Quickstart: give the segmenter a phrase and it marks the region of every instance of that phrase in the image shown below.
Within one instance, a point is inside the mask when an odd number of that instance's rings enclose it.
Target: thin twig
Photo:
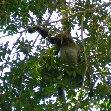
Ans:
[[[86,74],[88,69],[88,65],[87,58],[86,49],[84,41],[83,33],[84,29],[83,22],[84,24],[84,18],[86,13],[84,11],[83,17],[82,15],[81,26],[81,38],[84,51],[84,55],[85,63],[85,67],[83,79],[83,82],[81,90],[82,90],[86,79]],[[81,97],[80,98],[81,100]]]
[[[18,32],[12,34],[8,34],[0,37],[1,38],[12,35],[20,33],[20,34],[28,30],[29,29],[25,29],[25,30]]]

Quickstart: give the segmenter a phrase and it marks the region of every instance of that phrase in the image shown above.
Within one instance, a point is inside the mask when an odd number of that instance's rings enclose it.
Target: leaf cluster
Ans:
[[[111,56],[111,29],[110,31],[111,24],[110,3],[104,3],[100,0],[85,0],[87,1],[79,0],[73,0],[69,2],[66,1],[66,6],[62,6],[64,5],[62,0],[28,0],[2,0],[0,3],[0,29],[1,33],[9,34],[13,35],[13,37],[8,37],[7,43],[4,43],[5,37],[0,39],[0,101],[0,110],[7,111],[40,111],[51,111],[55,110],[59,111],[62,110],[66,111],[91,110],[94,108],[97,110],[107,110],[111,109]],[[88,95],[87,85],[85,83],[88,81],[85,81],[83,88],[77,87],[78,81],[82,80],[81,79],[81,73],[78,77],[75,72],[70,69],[69,75],[73,73],[73,77],[64,75],[65,71],[69,70],[66,66],[63,66],[60,60],[54,55],[52,46],[45,40],[41,39],[40,36],[35,39],[33,37],[39,34],[35,31],[34,35],[29,34],[30,38],[26,40],[27,32],[27,26],[37,24],[48,29],[55,34],[63,30],[63,25],[65,25],[66,29],[71,32],[72,36],[74,37],[78,44],[81,50],[81,57],[84,62],[84,55],[86,55],[87,59],[88,66],[93,67],[93,76],[92,81],[94,85],[94,90],[92,98],[87,97]],[[61,103],[57,97],[58,95],[57,90],[59,85],[63,85],[65,90],[66,98],[66,103]],[[15,33],[19,33],[20,35],[13,44],[10,45],[10,39],[16,38]],[[53,17],[53,21],[51,17],[56,13],[58,18]],[[84,34],[83,39],[81,36],[82,31]],[[50,98],[51,96],[56,97],[56,101],[54,98]],[[67,15],[62,19],[63,14]],[[82,64],[80,68],[83,68]],[[25,31],[25,35],[23,35]]]

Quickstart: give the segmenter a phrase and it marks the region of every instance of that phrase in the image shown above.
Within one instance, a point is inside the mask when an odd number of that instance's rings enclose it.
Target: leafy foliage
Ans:
[[[1,33],[8,34],[8,40],[4,35],[4,39],[0,36],[0,74],[0,101],[0,110],[7,111],[55,111],[59,111],[63,110],[66,111],[70,110],[74,111],[83,110],[92,110],[94,107],[97,110],[107,110],[111,109],[111,56],[110,58],[111,52],[111,14],[110,10],[111,2],[106,3],[99,0],[88,0],[84,1],[80,0],[72,0],[72,2],[67,1],[66,4],[62,4],[65,0],[30,0],[1,0],[0,5],[0,29]],[[27,26],[34,25],[36,24],[42,26],[46,28],[51,32],[55,34],[59,32],[64,30],[64,24],[68,31],[71,31],[73,37],[76,38],[78,44],[81,50],[81,56],[86,55],[87,59],[88,66],[93,67],[93,76],[92,80],[94,85],[94,92],[91,98],[87,97],[88,93],[87,86],[85,85],[81,88],[74,85],[80,81],[79,77],[75,78],[75,72],[73,72],[73,76],[64,77],[64,67],[58,58],[54,56],[53,49],[48,43],[39,36],[37,32],[34,34],[28,36],[31,36],[27,39],[28,34],[24,35],[24,33],[27,33]],[[61,103],[57,96],[58,96],[57,91],[59,84],[61,84],[64,86],[66,93],[66,103]],[[14,39],[16,38],[15,42],[10,44],[10,39]],[[18,39],[14,34],[20,34],[20,37]],[[82,31],[84,34],[83,39],[82,36]],[[53,96],[57,99],[51,98],[49,98]],[[60,16],[67,15],[63,18]],[[6,38],[7,42],[3,42]],[[35,35],[37,38],[33,39]],[[11,38],[10,35],[14,35]],[[54,16],[55,13],[57,17]],[[72,69],[69,70],[72,71]]]

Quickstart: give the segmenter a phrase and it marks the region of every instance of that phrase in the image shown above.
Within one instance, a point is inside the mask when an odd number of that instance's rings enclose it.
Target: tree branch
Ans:
[[[64,20],[65,20],[71,17],[75,16],[79,14],[83,14],[85,12],[97,12],[97,10],[103,7],[107,7],[107,6],[111,5],[111,2],[107,2],[109,3],[105,3],[97,7],[92,8],[84,10],[85,11],[81,11],[76,13],[76,12],[64,18],[54,21],[46,23],[40,25],[38,26],[43,26],[48,25],[52,23],[58,22]],[[29,30],[28,29],[27,27],[26,29],[20,32],[13,33],[15,34],[20,33],[22,33]],[[8,34],[0,37],[1,38],[8,36],[13,34]],[[36,26],[31,26],[32,28]]]

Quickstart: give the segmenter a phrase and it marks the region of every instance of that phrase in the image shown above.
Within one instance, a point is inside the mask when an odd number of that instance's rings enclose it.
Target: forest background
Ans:
[[[103,111],[101,110],[107,111],[111,109],[111,1],[93,0],[38,0],[0,0],[0,30],[1,34],[0,39],[0,101],[0,110],[5,111],[62,111],[88,111],[92,110]],[[49,30],[52,34],[56,34],[65,30],[70,31],[72,36],[79,46],[81,50],[82,55],[86,55],[88,66],[93,67],[93,76],[92,81],[94,84],[93,89],[94,89],[92,97],[88,97],[88,93],[87,86],[83,85],[83,88],[74,88],[73,80],[67,80],[72,82],[68,85],[67,82],[64,82],[65,86],[66,102],[62,103],[59,101],[57,92],[58,86],[61,82],[61,70],[58,68],[61,64],[53,53],[53,49],[51,44],[45,40],[36,32],[34,34],[30,34],[26,31],[28,26],[33,26],[38,25]]]

